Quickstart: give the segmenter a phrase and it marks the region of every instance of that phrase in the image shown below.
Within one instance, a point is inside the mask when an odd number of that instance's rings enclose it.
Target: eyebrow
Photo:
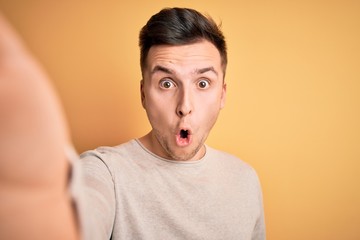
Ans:
[[[157,72],[161,72],[169,74],[174,74],[174,71],[170,69],[160,65],[156,65],[151,72],[152,75]],[[218,72],[213,68],[215,67],[205,67],[207,68],[196,69],[194,72],[197,74],[202,74],[208,72],[212,72],[217,76],[218,76]]]
[[[195,73],[200,74],[202,74],[210,71],[211,72],[215,73],[216,75],[217,76],[218,76],[218,72],[213,68],[215,67],[205,67],[207,68],[203,68],[195,70]]]
[[[173,74],[173,71],[172,70],[162,66],[158,65],[156,65],[151,72],[152,75],[157,72],[161,72],[169,74]]]

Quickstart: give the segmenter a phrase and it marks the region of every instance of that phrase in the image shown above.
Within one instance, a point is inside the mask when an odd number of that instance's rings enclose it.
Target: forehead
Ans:
[[[151,47],[148,53],[147,60],[147,68],[151,71],[154,67],[159,65],[171,68],[188,68],[189,70],[192,68],[196,69],[200,68],[211,67],[220,71],[221,69],[221,57],[219,51],[211,42],[204,40],[195,43],[183,45],[156,45]]]

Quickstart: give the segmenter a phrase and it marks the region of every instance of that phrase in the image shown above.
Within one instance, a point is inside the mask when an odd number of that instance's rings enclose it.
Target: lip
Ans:
[[[190,129],[186,128],[179,128],[176,134],[176,144],[180,147],[184,147],[189,146],[192,142],[192,133]],[[182,130],[187,131],[187,135],[186,138],[183,138],[180,133]]]

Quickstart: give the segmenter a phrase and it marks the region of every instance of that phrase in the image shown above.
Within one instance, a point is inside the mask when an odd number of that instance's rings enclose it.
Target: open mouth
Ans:
[[[180,138],[187,138],[188,136],[188,130],[181,130],[180,133]]]
[[[181,129],[177,135],[176,139],[178,146],[182,146],[183,147],[189,145],[191,142],[191,134],[190,130],[185,129]]]

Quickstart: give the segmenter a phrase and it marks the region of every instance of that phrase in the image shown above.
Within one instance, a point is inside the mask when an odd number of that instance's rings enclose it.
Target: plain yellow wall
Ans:
[[[63,102],[72,132],[74,143],[79,152],[101,145],[114,145],[145,134],[150,128],[140,102],[139,87],[140,75],[137,39],[139,30],[150,16],[165,6],[192,7],[209,14],[218,22],[222,21],[223,29],[228,41],[229,61],[227,76],[228,90],[227,103],[207,143],[213,146],[235,154],[256,168],[263,186],[268,240],[338,239],[354,240],[360,238],[360,36],[360,1],[266,1],[262,0],[246,1],[188,1],[184,0],[142,1],[92,1],[0,0],[0,7],[20,33],[31,50],[46,68]]]

